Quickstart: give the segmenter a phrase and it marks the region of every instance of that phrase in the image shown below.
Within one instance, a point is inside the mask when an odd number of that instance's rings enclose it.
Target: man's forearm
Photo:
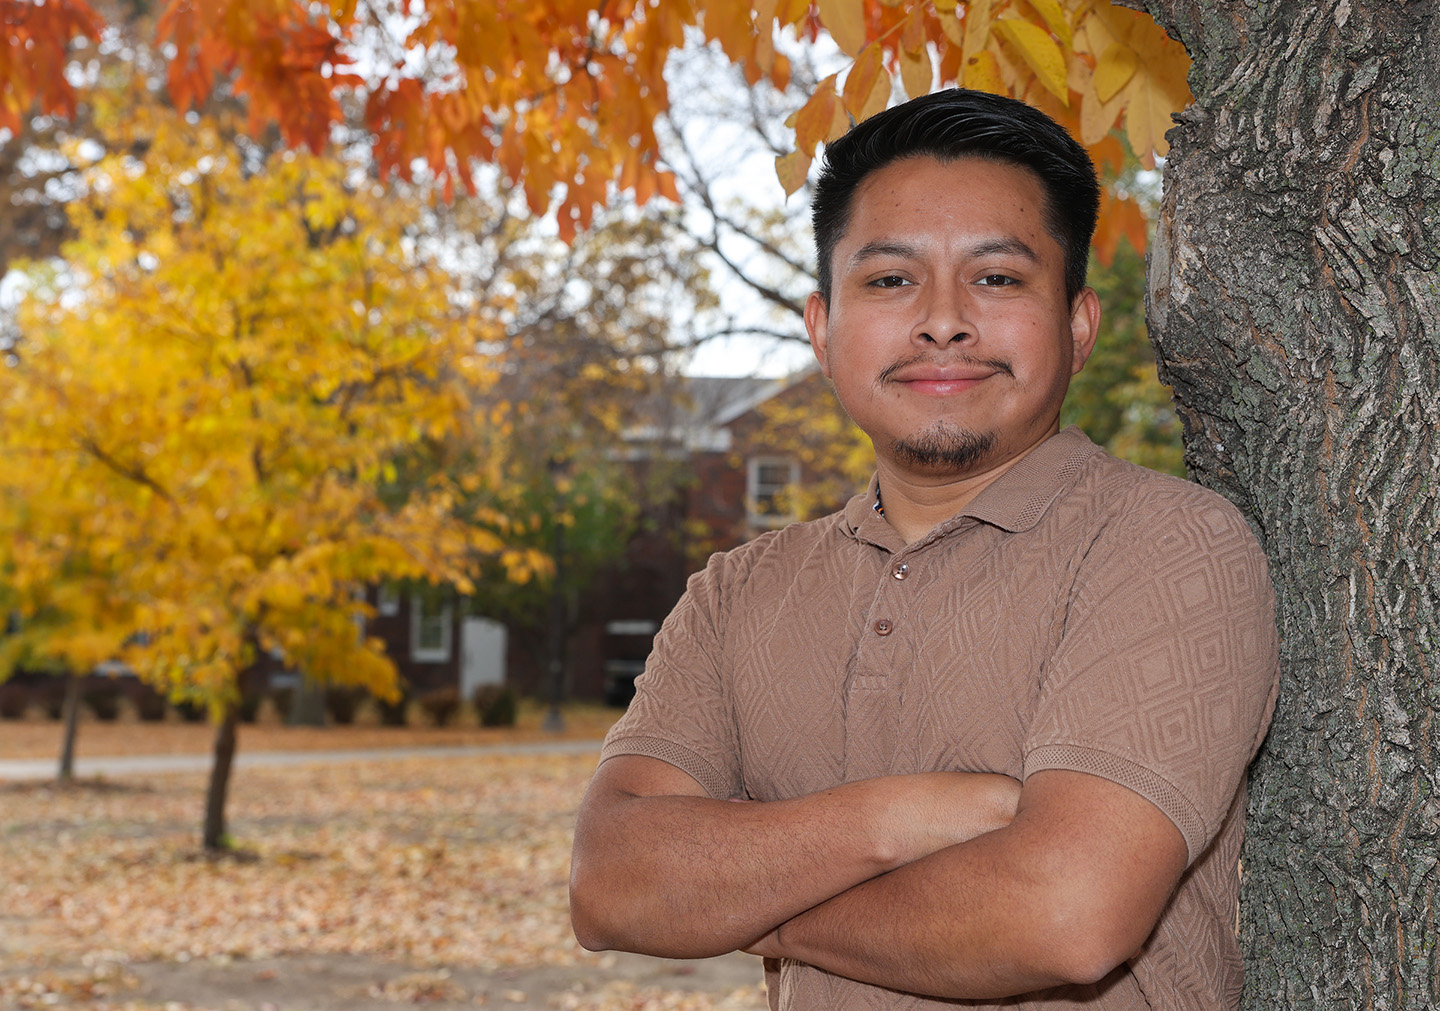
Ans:
[[[1060,985],[1097,982],[1144,944],[1185,864],[1185,848],[1178,831],[1143,798],[1079,773],[1040,773],[1032,782],[1041,799],[1034,809],[1022,808],[1011,824],[862,883],[796,917],[750,948],[754,953],[797,959],[843,976],[896,989],[949,998],[997,998]]]
[[[1043,922],[1044,901],[1035,895],[1035,883],[1013,877],[1003,854],[1003,831],[925,857],[885,875],[867,880],[789,920],[752,950],[756,953],[795,959],[846,977],[891,988],[941,997],[998,998],[1077,981],[1062,968],[1064,952],[1044,948],[1044,939],[1051,937],[1049,924]]]
[[[736,950],[788,919],[872,877],[1008,820],[1013,810],[1016,784],[1001,776],[939,773],[854,783],[792,800],[769,803],[733,803],[694,795],[648,794],[598,779],[584,803],[577,828],[571,895],[572,919],[580,942],[590,948],[617,948],[673,957],[699,957]]]

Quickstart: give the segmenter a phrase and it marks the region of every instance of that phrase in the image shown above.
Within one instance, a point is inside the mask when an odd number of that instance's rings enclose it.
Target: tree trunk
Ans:
[[[1440,955],[1437,951],[1437,708],[1440,634],[1440,274],[1440,13],[1435,2],[1388,0],[1143,0],[1143,6],[1191,51],[1194,103],[1171,133],[1162,211],[1149,269],[1149,321],[1165,381],[1173,386],[1186,431],[1187,462],[1197,480],[1226,494],[1248,514],[1266,546],[1276,586],[1282,637],[1282,693],[1270,737],[1252,773],[1241,926],[1246,957],[1246,1008],[1422,1008],[1440,1006]]]
[[[225,810],[231,768],[236,748],[239,713],[238,701],[232,700],[225,704],[215,739],[213,764],[208,785],[202,843],[205,850],[213,852],[227,850],[231,847],[226,833]]]
[[[82,693],[81,688],[81,678],[74,675],[65,675],[66,685],[62,705],[62,717],[64,725],[62,747],[57,777],[60,782],[67,782],[73,779],[74,769],[75,746],[78,730],[78,720]]]

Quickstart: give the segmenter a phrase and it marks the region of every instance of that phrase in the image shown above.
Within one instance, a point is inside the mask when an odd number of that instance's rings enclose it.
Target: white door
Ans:
[[[506,677],[506,659],[507,629],[503,624],[483,617],[466,616],[462,626],[462,650],[460,680],[460,692],[463,699],[469,700],[477,687],[487,685],[504,685]]]

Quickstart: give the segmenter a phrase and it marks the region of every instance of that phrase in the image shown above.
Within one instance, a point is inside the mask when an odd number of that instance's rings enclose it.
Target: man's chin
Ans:
[[[999,439],[994,432],[977,432],[948,425],[936,425],[908,438],[897,440],[890,445],[888,455],[896,464],[909,471],[937,476],[957,475],[972,471],[990,457]]]

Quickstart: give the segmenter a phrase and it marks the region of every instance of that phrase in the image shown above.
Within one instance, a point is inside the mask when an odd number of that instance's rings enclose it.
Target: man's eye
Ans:
[[[981,278],[978,283],[988,286],[1008,286],[1018,283],[1015,278],[1006,275],[996,274],[991,274]]]
[[[884,288],[894,288],[903,286],[910,283],[906,278],[896,275],[889,275],[878,278],[871,282],[873,286]]]

